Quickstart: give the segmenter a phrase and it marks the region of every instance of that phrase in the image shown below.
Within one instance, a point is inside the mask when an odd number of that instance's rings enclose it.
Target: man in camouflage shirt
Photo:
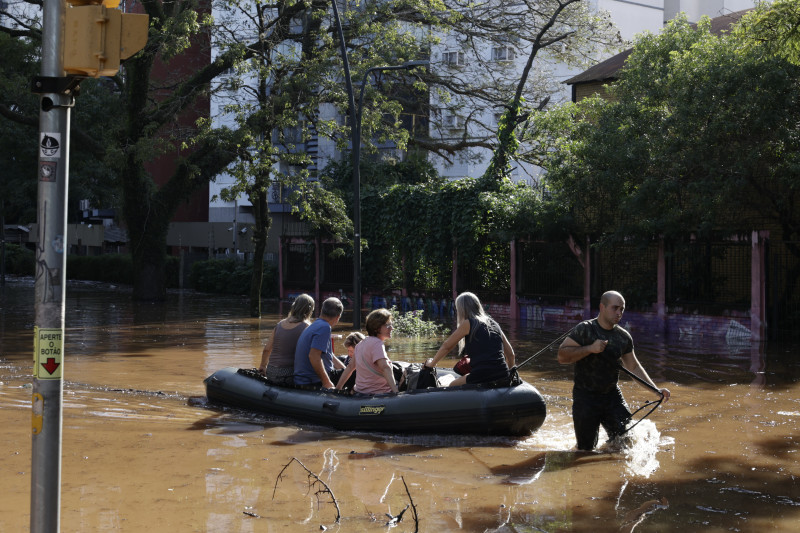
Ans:
[[[599,426],[603,426],[610,440],[624,433],[630,414],[618,385],[619,364],[656,389],[655,385],[635,356],[632,337],[619,323],[625,310],[625,301],[621,294],[615,291],[608,291],[602,295],[597,318],[581,322],[568,335],[559,347],[558,360],[561,364],[575,363],[572,412],[578,450],[592,450],[597,445]],[[669,399],[670,391],[663,387],[660,392],[665,401]]]

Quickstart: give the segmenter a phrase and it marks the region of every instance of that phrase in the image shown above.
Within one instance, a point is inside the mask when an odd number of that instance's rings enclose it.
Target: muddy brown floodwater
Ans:
[[[415,531],[414,510],[420,532],[537,531],[796,531],[800,513],[800,446],[797,345],[729,344],[723,339],[654,337],[643,331],[633,331],[639,358],[655,380],[671,388],[673,399],[634,429],[628,448],[587,455],[573,453],[570,368],[559,366],[550,350],[523,370],[523,377],[537,386],[548,402],[548,416],[540,431],[524,439],[343,433],[206,404],[202,379],[223,366],[255,367],[266,339],[279,318],[277,305],[260,320],[246,318],[246,302],[238,298],[172,292],[166,305],[133,305],[126,289],[71,282],[67,292],[62,455],[61,530],[74,532],[105,531],[243,532],[316,531],[386,531],[387,514],[396,516],[412,501],[396,531]],[[33,281],[12,279],[0,290],[0,424],[4,433],[0,447],[0,532],[26,531],[30,522]],[[562,332],[518,326],[505,327],[521,361],[545,346]],[[442,339],[393,339],[390,346],[394,358],[419,361],[431,355]],[[649,392],[626,380],[622,390],[634,408],[652,397]],[[323,480],[335,497],[341,518],[328,495],[311,488],[303,466]]]

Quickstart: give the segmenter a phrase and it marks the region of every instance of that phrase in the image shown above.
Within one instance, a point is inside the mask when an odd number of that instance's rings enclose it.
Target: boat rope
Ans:
[[[622,433],[623,434],[627,433],[651,414],[660,406],[664,399],[664,397],[660,390],[645,381],[618,363],[618,368],[635,380],[654,392],[659,395],[659,399],[645,402],[642,406],[635,410],[629,417],[629,421],[632,421],[639,412],[650,406],[653,406],[634,423],[626,428]]]
[[[514,365],[516,369],[520,369],[525,365],[539,357],[543,353],[552,347],[553,345],[567,337],[575,328],[574,327],[569,330],[561,335],[546,346],[533,355],[528,358],[524,361],[518,365]]]

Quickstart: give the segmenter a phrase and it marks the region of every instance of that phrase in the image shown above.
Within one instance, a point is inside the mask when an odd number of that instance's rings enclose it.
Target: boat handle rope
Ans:
[[[654,392],[659,395],[659,399],[645,402],[642,406],[635,410],[629,417],[629,421],[633,419],[636,414],[650,406],[650,410],[634,423],[626,428],[621,434],[624,434],[631,430],[637,425],[650,415],[660,406],[664,399],[662,392],[631,372],[619,363],[617,363],[618,368],[635,380]],[[558,337],[536,353],[518,365],[516,365],[510,370],[515,371],[532,361],[536,359],[543,353],[552,347],[553,345],[567,337],[576,328],[574,327]]]
[[[626,428],[621,434],[627,433],[651,414],[660,406],[664,399],[664,396],[661,391],[645,381],[618,363],[618,368],[635,380],[654,392],[659,395],[659,399],[645,402],[642,406],[635,410],[629,417],[629,421],[633,420],[635,415],[644,409],[652,405],[649,411],[634,423]]]
[[[569,330],[558,337],[536,353],[528,358],[524,361],[518,365],[514,365],[516,369],[520,369],[525,365],[539,357],[543,353],[552,347],[553,345],[567,337],[575,328],[574,327]]]

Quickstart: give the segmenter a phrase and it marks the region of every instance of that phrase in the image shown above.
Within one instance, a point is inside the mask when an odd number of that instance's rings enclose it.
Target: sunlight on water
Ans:
[[[659,462],[656,456],[662,444],[661,434],[651,420],[644,420],[628,432],[626,445],[623,451],[625,458],[626,471],[631,475],[646,478],[650,477],[659,467]]]
[[[275,306],[261,319],[248,318],[244,299],[173,292],[164,306],[135,304],[115,289],[71,284],[67,305],[63,409],[63,531],[323,531],[379,530],[386,514],[397,515],[412,498],[421,517],[419,532],[470,531],[634,532],[657,531],[796,531],[800,513],[800,487],[797,482],[800,448],[800,366],[796,344],[755,343],[735,346],[711,337],[637,334],[637,355],[653,379],[674,391],[672,400],[632,430],[624,446],[609,446],[601,429],[597,452],[577,452],[572,421],[572,368],[558,364],[554,348],[523,368],[519,374],[545,396],[548,415],[539,431],[524,438],[366,433],[346,432],[207,403],[203,379],[223,366],[254,368],[275,324],[289,308]],[[31,472],[31,351],[34,321],[32,282],[11,282],[0,293],[0,416],[6,443],[0,459],[5,494],[0,500],[0,531],[27,531]],[[563,331],[509,327],[507,331],[520,363],[544,350]],[[444,339],[395,338],[389,346],[392,360],[418,362],[434,354]],[[295,465],[277,476],[295,457],[329,484],[341,507],[342,523],[334,524],[333,506],[309,489],[308,473]],[[623,379],[620,388],[633,405],[641,402],[639,386]],[[338,324],[336,334],[348,333],[349,324]],[[404,521],[397,530],[412,531],[414,525]],[[344,353],[338,340],[335,353]]]

